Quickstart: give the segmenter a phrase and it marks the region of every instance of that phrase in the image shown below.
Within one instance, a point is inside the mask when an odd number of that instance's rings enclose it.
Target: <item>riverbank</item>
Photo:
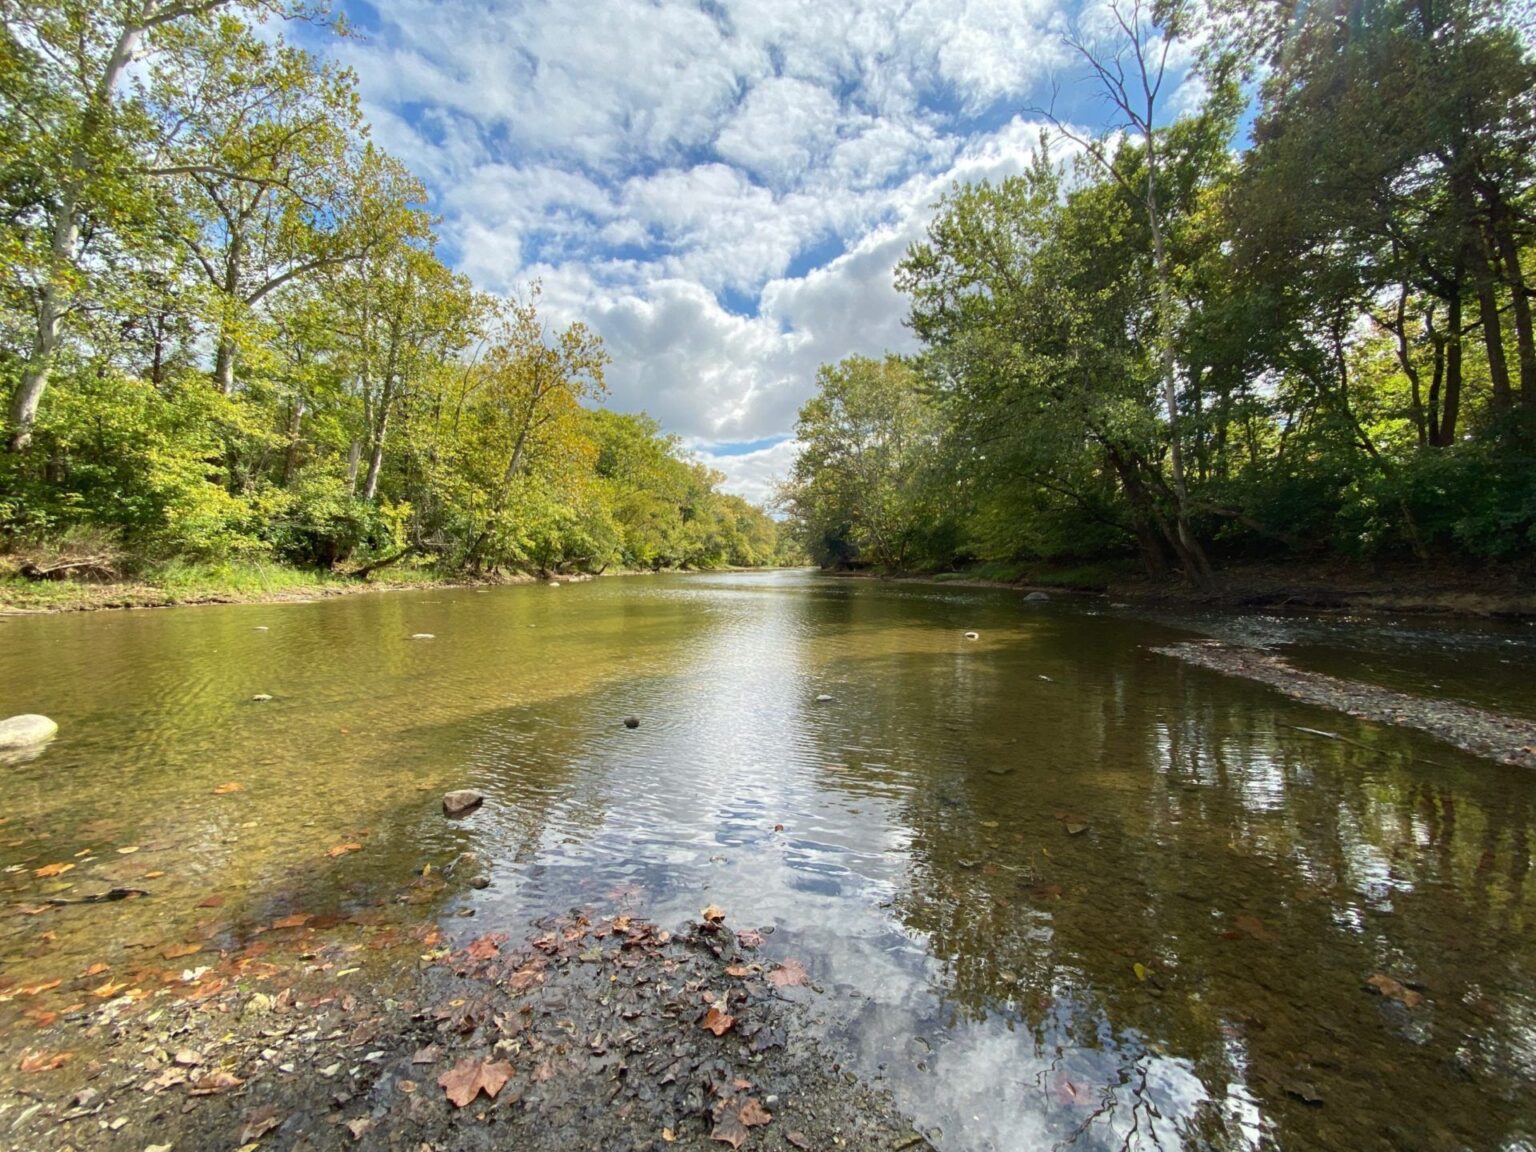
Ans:
[[[1023,592],[1102,597],[1115,602],[1190,608],[1291,609],[1330,612],[1368,612],[1522,618],[1536,616],[1536,576],[1520,567],[1494,565],[1472,570],[1446,566],[1388,565],[1371,566],[1334,562],[1235,565],[1218,570],[1209,589],[1199,589],[1180,578],[1151,579],[1124,566],[1104,565],[1065,566],[989,564],[952,572],[922,573],[826,572],[837,577],[880,579],[911,583],[1010,588]]]
[[[462,573],[444,573],[424,568],[381,569],[364,578],[326,571],[299,569],[268,563],[217,565],[171,564],[138,579],[106,582],[24,579],[0,556],[0,616],[119,609],[159,608],[208,604],[281,603],[385,591],[504,586],[556,581],[564,584],[595,579],[590,573],[549,576],[526,573],[503,573],[478,577]],[[656,574],[648,570],[610,569],[601,576],[639,576]],[[766,569],[711,569],[715,571],[761,571]]]
[[[121,992],[59,1013],[36,1030],[19,1059],[22,1081],[0,1109],[6,1147],[30,1152],[81,1147],[130,1150],[228,1147],[521,1149],[562,1152],[570,1148],[929,1148],[887,1095],[846,1074],[811,1035],[807,1009],[817,996],[804,966],[762,958],[763,931],[726,927],[724,910],[709,907],[676,935],[636,916],[575,912],[537,922],[522,940],[494,930],[450,949],[430,924],[401,942],[422,953],[383,973],[328,936],[353,926],[293,915],[272,927],[282,944],[206,961],[185,977],[90,975],[77,983]]]

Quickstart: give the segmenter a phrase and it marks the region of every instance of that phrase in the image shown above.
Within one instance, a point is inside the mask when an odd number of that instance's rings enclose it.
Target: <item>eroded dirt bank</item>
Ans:
[[[636,917],[591,918],[580,911],[538,922],[521,940],[492,931],[453,951],[429,928],[419,936],[420,964],[387,980],[352,988],[343,956],[301,943],[286,960],[250,960],[227,981],[199,979],[200,995],[123,996],[50,1020],[20,1059],[25,1081],[0,1106],[0,1147],[19,1150],[91,1149],[172,1152],[212,1149],[520,1149],[535,1150],[687,1148],[914,1149],[929,1146],[883,1093],[860,1084],[811,1039],[806,1015],[815,994],[804,967],[758,960],[759,931],[727,927],[722,910],[711,908],[677,935]]]
[[[1208,670],[1262,683],[1296,700],[1374,722],[1418,729],[1463,750],[1514,766],[1536,768],[1536,723],[1450,701],[1425,698],[1369,684],[1297,669],[1280,657],[1256,648],[1233,646],[1217,641],[1203,641],[1153,648],[1156,652]]]

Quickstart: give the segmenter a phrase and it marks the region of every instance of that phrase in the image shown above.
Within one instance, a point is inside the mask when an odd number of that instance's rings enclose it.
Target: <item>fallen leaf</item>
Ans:
[[[506,933],[492,933],[478,938],[470,943],[465,950],[468,957],[477,960],[489,960],[500,952],[500,945],[506,941],[507,937]]]
[[[248,1114],[239,1136],[240,1144],[247,1144],[257,1140],[266,1133],[279,1126],[281,1122],[277,1106],[268,1104],[254,1110]]]
[[[225,902],[225,896],[216,894],[205,898],[197,904],[197,907],[204,908],[214,908],[222,906]]]
[[[362,1117],[346,1122],[345,1126],[355,1139],[360,1139],[372,1127],[373,1121],[369,1118]]]
[[[189,1090],[189,1094],[195,1096],[214,1095],[239,1086],[243,1083],[241,1079],[228,1072],[220,1070],[211,1073],[194,1082]]]
[[[734,1111],[726,1111],[718,1119],[710,1135],[711,1140],[727,1143],[734,1149],[739,1149],[749,1136],[748,1131]]]
[[[226,795],[244,790],[244,785],[238,782],[228,782],[215,787],[212,794],[219,795]]]
[[[81,973],[82,978],[95,976],[107,971],[110,969],[110,965],[103,962],[97,962],[92,964]]]
[[[735,1024],[735,1017],[721,1011],[717,1007],[711,1006],[707,1012],[702,1022],[702,1026],[717,1036],[721,1036]]]
[[[70,1059],[72,1054],[68,1052],[50,1053],[42,1052],[24,1054],[19,1063],[20,1071],[29,1073],[33,1072],[54,1070],[60,1068]]]
[[[1421,994],[1389,976],[1378,973],[1369,977],[1365,982],[1367,987],[1385,998],[1397,1000],[1409,1008],[1416,1007],[1423,1003],[1424,998]]]
[[[1088,830],[1088,824],[1073,822],[1069,821],[1064,824],[1065,829],[1069,835],[1078,835]]]
[[[89,991],[89,995],[102,999],[109,999],[130,986],[128,981],[116,982],[109,981]]]
[[[167,959],[176,959],[198,953],[203,949],[201,943],[191,942],[171,945],[162,950],[161,955]]]
[[[772,1121],[772,1115],[754,1098],[749,1098],[739,1112],[739,1118],[744,1126],[749,1127],[766,1125]]]
[[[801,961],[791,959],[783,962],[781,966],[769,974],[767,978],[769,983],[777,987],[783,987],[808,984],[811,980]]]
[[[436,1062],[442,1053],[438,1045],[428,1045],[416,1051],[411,1058],[411,1064],[431,1064]]]
[[[669,1127],[664,1127],[661,1134],[664,1141],[670,1143],[676,1141],[676,1136],[673,1130]]]
[[[23,987],[18,989],[19,993],[26,995],[33,996],[57,987],[62,983],[62,979],[55,979]]]
[[[73,869],[77,866],[72,862],[47,864],[35,870],[34,875],[41,878],[55,877]]]
[[[1147,968],[1140,962],[1133,963],[1133,970],[1137,980],[1143,982],[1147,980],[1149,973]]]
[[[117,853],[121,855],[129,855],[140,851],[140,846],[135,845],[120,847],[116,849]]]
[[[752,969],[748,966],[744,965],[729,965],[725,970],[727,974],[736,977],[744,977],[748,976],[752,973]]]
[[[396,1080],[396,1086],[397,1090],[405,1094],[411,1094],[415,1092],[418,1086],[416,1082],[408,1079]]]
[[[29,916],[35,916],[50,911],[53,906],[49,905],[18,905],[17,909],[21,914]]]
[[[718,923],[722,921],[726,918],[726,913],[724,909],[712,904],[702,910],[701,915],[704,920],[709,923]]]
[[[347,842],[328,849],[327,855],[334,858],[356,851],[361,850],[362,844],[355,842]]]
[[[738,943],[741,947],[749,949],[759,947],[763,941],[762,934],[756,929],[744,929],[737,932]]]
[[[312,918],[312,914],[295,914],[273,921],[270,927],[278,930],[302,927]]]
[[[1233,923],[1238,932],[1257,940],[1268,940],[1272,938],[1262,922],[1258,917],[1247,914],[1240,914],[1234,918]]]
[[[488,1097],[494,1098],[514,1071],[509,1063],[503,1062],[492,1063],[467,1056],[453,1068],[439,1077],[438,1084],[444,1088],[447,1097],[457,1108],[467,1107],[483,1089]]]
[[[786,1139],[792,1146],[805,1152],[809,1152],[811,1145],[809,1141],[803,1134],[798,1131],[792,1131],[787,1134]]]

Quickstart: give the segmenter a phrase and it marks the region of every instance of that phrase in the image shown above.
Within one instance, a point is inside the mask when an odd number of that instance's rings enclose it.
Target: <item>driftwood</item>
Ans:
[[[370,563],[352,571],[349,575],[358,579],[364,579],[373,572],[389,566],[414,554],[422,553],[426,550],[420,545],[412,544],[394,553]]]
[[[112,560],[106,557],[87,557],[43,565],[29,561],[22,564],[19,571],[24,578],[36,581],[68,579],[73,573],[83,573],[92,575],[99,579],[112,580],[118,576]]]

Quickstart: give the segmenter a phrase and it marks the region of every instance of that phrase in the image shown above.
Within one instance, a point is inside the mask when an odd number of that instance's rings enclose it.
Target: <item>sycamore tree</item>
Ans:
[[[6,340],[15,363],[6,441],[13,453],[30,446],[39,406],[72,328],[124,290],[123,277],[133,275],[132,258],[149,249],[155,220],[165,206],[147,169],[162,142],[161,127],[126,80],[132,67],[141,60],[183,55],[185,34],[207,25],[218,8],[290,14],[284,5],[246,0],[0,0],[0,198],[0,255],[6,270]]]

